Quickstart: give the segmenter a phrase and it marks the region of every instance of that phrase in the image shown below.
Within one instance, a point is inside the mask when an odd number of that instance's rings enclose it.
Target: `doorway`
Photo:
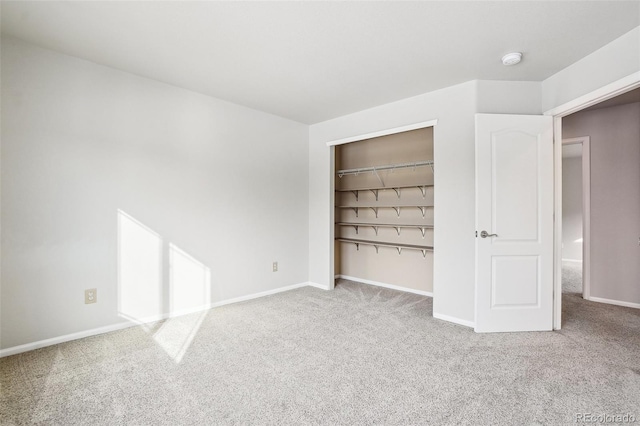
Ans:
[[[562,293],[578,294],[588,299],[589,294],[590,264],[590,158],[590,136],[562,140],[562,262]]]
[[[636,308],[640,308],[640,289],[636,286],[640,278],[640,242],[640,192],[636,189],[640,179],[640,123],[637,119],[640,114],[640,81],[636,81],[616,97],[608,97],[602,102],[575,107],[570,113],[556,115],[556,141],[562,137],[574,139],[557,144],[557,159],[562,158],[556,190],[562,197],[557,201],[564,210],[567,199],[563,191],[568,191],[568,198],[572,196],[571,183],[564,182],[571,168],[566,157],[571,154],[558,155],[570,147],[564,146],[579,143],[580,135],[589,135],[587,150],[583,149],[583,175],[584,179],[584,154],[588,154],[591,160],[586,162],[590,172],[585,175],[590,179],[588,201],[583,202],[583,213],[587,211],[589,218],[583,218],[583,230],[589,233],[582,236],[583,250],[583,297],[590,301]],[[571,279],[570,260],[581,260],[572,255],[572,244],[579,240],[572,230],[576,225],[566,224],[564,219],[572,213],[563,211],[560,231],[555,242],[562,259],[556,259],[556,308],[554,318],[554,328],[559,330],[562,293],[576,291],[567,281]]]
[[[575,113],[628,103],[631,96],[631,102],[637,102],[638,91],[635,89],[640,89],[640,73],[636,73],[611,83],[572,101],[566,103],[544,113],[545,115],[554,117],[555,175],[555,217],[562,218],[562,145],[563,137],[575,137],[589,133],[582,131],[578,134],[572,134],[565,129],[565,119],[570,119]],[[555,224],[554,297],[553,329],[558,330],[562,328],[562,253],[563,234],[562,220],[556,220]],[[584,296],[589,300],[632,307],[640,308],[640,288],[633,286],[637,294],[632,294],[633,302],[623,300],[617,295],[612,298],[599,297],[593,293],[594,278],[590,276],[590,288],[583,288],[583,291],[592,292]],[[627,246],[627,253],[635,252],[640,246],[638,235],[636,237],[634,250]],[[616,152],[616,149],[604,144],[604,153]],[[625,265],[619,265],[620,260],[616,259],[618,270],[628,270]],[[615,140],[619,137],[611,132],[606,137],[611,140]],[[593,266],[594,260],[587,262],[583,258],[583,265]],[[626,229],[626,235],[632,235],[636,229]],[[618,207],[604,202],[599,204],[608,207]],[[625,179],[625,185],[633,179]],[[630,239],[625,237],[623,240],[628,243]],[[612,131],[616,132],[620,130],[613,127]],[[604,283],[612,281],[608,278]],[[592,199],[590,204],[596,203]],[[617,185],[608,188],[617,188]],[[614,220],[607,223],[615,223]],[[640,237],[640,229],[637,233]],[[596,237],[592,236],[594,242]]]

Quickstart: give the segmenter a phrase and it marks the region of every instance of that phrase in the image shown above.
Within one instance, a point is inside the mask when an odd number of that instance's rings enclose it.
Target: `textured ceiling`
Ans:
[[[541,81],[632,29],[640,24],[640,1],[593,1],[405,2],[55,2],[14,2],[2,1],[2,33],[71,55],[306,123],[314,123],[473,79]],[[514,67],[503,67],[499,59],[510,50],[524,52],[524,62]]]

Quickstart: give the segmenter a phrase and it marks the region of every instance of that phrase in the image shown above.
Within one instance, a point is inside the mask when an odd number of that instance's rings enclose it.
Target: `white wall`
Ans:
[[[17,40],[2,38],[2,192],[1,349],[122,322],[122,316],[134,317],[159,314],[308,281],[308,249],[309,167],[308,126],[27,44]],[[83,290],[97,287],[99,303],[85,306]],[[271,261],[279,261],[279,272],[271,273]]]
[[[632,74],[640,71],[640,26],[636,28],[552,76],[542,82],[542,108],[544,112],[549,110]]]
[[[491,114],[520,114],[539,115],[542,111],[541,99],[542,91],[540,82],[516,81],[499,81],[479,80],[477,83],[477,112]]]
[[[583,233],[582,202],[583,198],[582,175],[582,156],[576,157],[563,158],[562,163],[562,237],[563,241],[562,254],[563,259],[582,261]]]
[[[638,244],[640,233],[640,102],[625,105],[588,111],[582,111],[563,118],[563,138],[590,136],[591,160],[591,296],[617,301],[640,304],[640,248]]]

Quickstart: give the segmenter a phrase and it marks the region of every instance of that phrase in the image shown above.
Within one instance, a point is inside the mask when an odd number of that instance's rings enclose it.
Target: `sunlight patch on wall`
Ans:
[[[163,283],[163,273],[167,265],[163,264],[163,251],[165,247],[161,236],[122,210],[118,210],[118,310],[119,316],[142,325],[144,330],[152,335],[155,342],[177,363],[181,362],[206,316],[211,303],[211,269],[174,244],[168,243],[168,283]],[[171,317],[159,324],[151,325],[144,324],[161,320],[167,316]]]
[[[118,210],[118,312],[119,316],[138,323],[142,323],[159,319],[163,313],[162,280],[162,238],[155,232],[123,211]]]
[[[191,344],[207,313],[203,311],[199,314],[186,315],[178,317],[174,316],[196,311],[200,311],[209,307],[210,303],[210,269],[173,244],[169,244],[170,278],[170,313],[172,318],[164,322],[160,328],[154,335],[155,340],[176,363],[180,362]]]
[[[210,269],[173,244],[169,244],[170,276],[170,311],[172,315],[198,310],[207,307],[210,302]]]

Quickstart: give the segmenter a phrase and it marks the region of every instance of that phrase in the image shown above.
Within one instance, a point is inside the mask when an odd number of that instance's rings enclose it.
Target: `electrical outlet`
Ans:
[[[89,304],[96,303],[97,301],[97,289],[86,289],[85,292],[85,304]]]
[[[277,262],[273,262],[273,272],[277,272],[278,270],[278,262],[276,261]]]

